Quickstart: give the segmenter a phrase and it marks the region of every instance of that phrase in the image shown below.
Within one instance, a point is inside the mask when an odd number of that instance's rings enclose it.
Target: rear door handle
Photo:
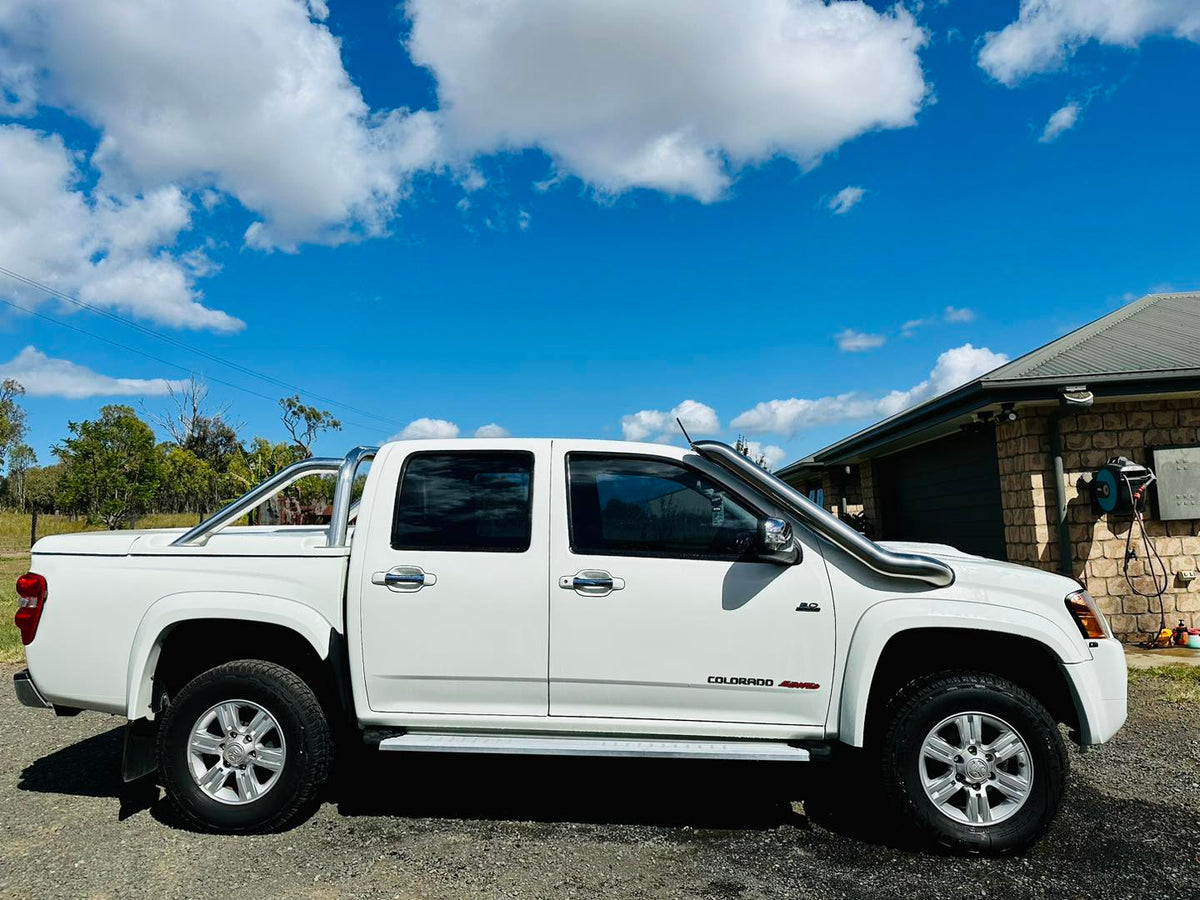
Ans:
[[[558,581],[559,587],[573,590],[582,595],[589,596],[605,596],[613,591],[625,589],[625,579],[613,576],[605,570],[583,570],[573,575],[561,576]]]
[[[371,577],[372,584],[383,585],[396,592],[415,592],[425,587],[435,585],[438,578],[432,573],[424,572],[421,568],[413,566],[398,566],[386,571],[374,572]]]

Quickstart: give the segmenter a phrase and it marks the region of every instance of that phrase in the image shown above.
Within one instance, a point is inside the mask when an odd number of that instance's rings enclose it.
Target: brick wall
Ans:
[[[835,516],[839,514],[839,502],[843,496],[843,487],[846,504],[846,515],[855,516],[865,512],[869,522],[877,523],[878,517],[875,508],[875,498],[869,462],[860,466],[852,466],[850,474],[846,475],[839,469],[811,473],[803,477],[790,479],[791,484],[806,495],[816,488],[823,489],[823,508]]]
[[[1126,516],[1098,516],[1092,511],[1090,493],[1079,482],[1113,456],[1126,456],[1142,464],[1151,464],[1150,449],[1157,446],[1200,444],[1200,398],[1096,404],[1089,410],[1064,417],[1060,422],[1074,574],[1084,579],[1118,636],[1135,641],[1159,629],[1158,599],[1137,596],[1122,573],[1131,520]],[[1057,571],[1059,550],[1048,427],[1052,409],[1025,408],[1017,421],[998,426],[996,434],[1007,549],[1009,560]],[[1158,522],[1149,508],[1146,513],[1147,532],[1172,577],[1164,598],[1169,627],[1182,619],[1190,626],[1200,625],[1200,580],[1187,584],[1175,576],[1178,571],[1196,568],[1200,558],[1200,520]],[[1145,571],[1147,550],[1136,530],[1130,543],[1138,555],[1129,565],[1129,573],[1138,589],[1151,592],[1153,583]]]

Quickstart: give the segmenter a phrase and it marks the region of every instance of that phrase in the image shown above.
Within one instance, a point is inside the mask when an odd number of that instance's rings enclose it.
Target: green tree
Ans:
[[[228,475],[232,493],[243,493],[273,476],[288,466],[306,456],[304,450],[299,446],[285,442],[274,442],[262,437],[255,437],[247,447],[242,449],[230,464]],[[267,524],[280,521],[281,513],[281,498],[272,498],[250,512],[249,520],[251,524]],[[292,498],[298,497],[297,487],[289,489]]]
[[[303,404],[298,394],[291,397],[282,398],[279,402],[282,412],[281,416],[283,424],[295,444],[303,453],[303,457],[312,456],[311,447],[318,436],[325,431],[341,431],[342,423],[328,411]]]
[[[52,513],[66,507],[60,502],[59,495],[63,468],[61,464],[30,469],[25,476],[25,489],[26,501],[31,509],[36,508],[40,512]]]
[[[162,474],[162,461],[151,429],[129,406],[109,405],[101,408],[99,419],[79,423],[71,422],[68,427],[72,435],[53,447],[63,466],[60,498],[69,508],[83,512],[91,521],[101,521],[111,530],[130,522],[148,509],[157,494]]]
[[[190,450],[167,443],[159,445],[162,475],[157,503],[159,511],[188,512],[204,512],[219,499],[222,475],[214,471],[210,465]]]
[[[225,473],[240,449],[237,427],[228,421],[228,405],[213,409],[208,405],[208,386],[203,382],[192,377],[180,388],[168,387],[173,408],[167,412],[148,415],[151,422],[169,435],[172,443],[191,452],[217,473]]]
[[[235,489],[240,493],[246,491],[276,474],[289,465],[305,457],[301,448],[286,442],[273,442],[263,437],[256,436],[247,447],[243,448],[235,457],[228,468]]]
[[[26,432],[26,420],[25,411],[20,406],[17,401],[25,392],[23,387],[16,380],[9,378],[0,383],[0,467],[2,467],[10,452],[21,443]]]
[[[8,456],[8,482],[7,487],[9,496],[16,509],[23,511],[26,505],[27,495],[27,480],[29,471],[36,466],[37,460],[35,451],[26,444],[20,443],[11,450]]]

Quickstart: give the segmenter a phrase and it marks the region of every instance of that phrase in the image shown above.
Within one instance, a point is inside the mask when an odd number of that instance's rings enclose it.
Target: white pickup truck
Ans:
[[[316,804],[340,740],[364,741],[385,751],[607,755],[792,761],[853,768],[845,783],[869,783],[886,801],[865,808],[897,814],[937,843],[961,850],[1003,852],[1027,846],[1048,828],[1062,797],[1068,763],[1060,722],[1084,748],[1109,740],[1126,718],[1126,673],[1122,649],[1086,592],[1067,578],[932,546],[874,544],[723,443],[699,440],[687,449],[617,442],[509,439],[401,442],[298,463],[192,529],[88,533],[44,538],[33,547],[32,572],[18,580],[18,619],[29,667],[14,677],[21,702],[69,714],[89,708],[127,717],[125,778],[157,774],[184,815],[206,828],[242,832],[282,828]],[[234,523],[301,477],[323,472],[337,478],[331,521],[321,526],[247,526]]]

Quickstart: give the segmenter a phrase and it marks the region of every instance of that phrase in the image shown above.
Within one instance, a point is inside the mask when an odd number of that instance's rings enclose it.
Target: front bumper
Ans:
[[[1123,646],[1112,638],[1089,642],[1092,659],[1083,662],[1068,664],[1063,667],[1069,679],[1079,717],[1079,745],[1085,748],[1106,742],[1120,729],[1127,717],[1127,666]]]
[[[28,670],[23,670],[14,674],[14,688],[18,701],[25,706],[42,709],[53,709],[52,705],[40,692],[34,683]]]

